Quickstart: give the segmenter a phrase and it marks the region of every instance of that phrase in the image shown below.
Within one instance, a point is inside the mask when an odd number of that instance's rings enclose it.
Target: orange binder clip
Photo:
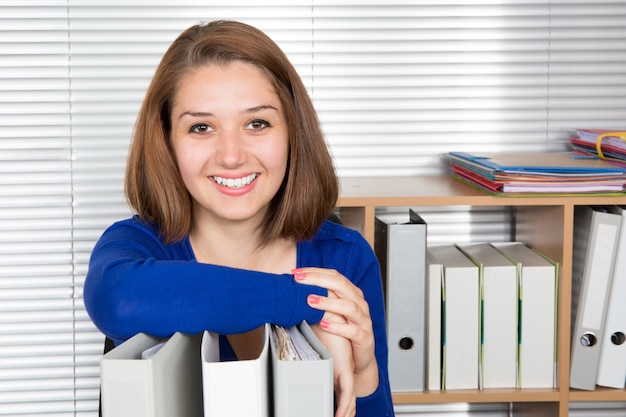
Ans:
[[[599,157],[604,160],[606,158],[603,153],[601,149],[601,142],[603,138],[608,137],[616,137],[624,141],[626,141],[626,131],[616,131],[612,132],[608,132],[598,135],[597,139],[596,140],[596,149]]]

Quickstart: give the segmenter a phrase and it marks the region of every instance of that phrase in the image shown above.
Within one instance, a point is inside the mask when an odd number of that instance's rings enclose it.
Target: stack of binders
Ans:
[[[392,392],[412,392],[463,389],[519,388],[552,388],[556,386],[556,343],[558,263],[520,242],[449,244],[427,246],[427,223],[412,209],[405,213],[380,213],[376,215],[375,250],[381,266],[387,312],[387,336],[389,348],[389,377]]]
[[[608,302],[604,330],[604,338],[602,345],[597,380],[597,385],[613,388],[624,389],[626,385],[626,302],[621,298],[626,292],[626,210],[621,207],[611,206],[606,209],[614,215],[621,217],[621,221],[612,278],[608,298]]]
[[[333,417],[333,367],[331,357],[307,323],[303,322],[295,328],[285,329],[268,324],[264,326],[262,348],[253,359],[224,362],[220,361],[219,335],[206,331],[201,336],[176,333],[165,341],[140,333],[103,356],[101,363],[102,411],[103,417],[168,417],[178,415],[188,417],[220,417],[230,415],[253,417],[285,417],[292,416],[315,417]],[[277,337],[276,332],[286,337]]]
[[[620,298],[626,291],[626,223],[623,219],[624,211],[621,207],[607,206],[578,206],[575,210],[574,234],[575,238],[572,285],[573,289],[572,327],[570,387],[585,390],[594,390],[597,385],[623,389],[626,383],[626,346],[625,342],[626,324],[626,307]]]
[[[521,242],[482,243],[428,246],[428,303],[427,318],[429,327],[427,357],[428,389],[551,388],[555,386],[558,264]],[[439,297],[442,304],[436,305]]]

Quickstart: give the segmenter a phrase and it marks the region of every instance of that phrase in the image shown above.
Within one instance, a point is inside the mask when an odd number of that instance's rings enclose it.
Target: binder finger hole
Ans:
[[[404,337],[400,339],[398,344],[401,350],[408,350],[412,348],[414,344],[413,339],[409,337]]]
[[[621,332],[616,332],[611,335],[611,342],[615,345],[621,345],[625,342],[626,338],[626,336]]]
[[[595,335],[591,333],[586,333],[581,336],[580,341],[581,345],[587,347],[591,347],[597,344],[597,339]]]

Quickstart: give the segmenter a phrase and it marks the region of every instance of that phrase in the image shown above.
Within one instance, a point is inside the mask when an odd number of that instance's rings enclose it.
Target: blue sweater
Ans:
[[[308,307],[306,297],[312,293],[326,295],[326,289],[297,283],[291,274],[280,275],[200,263],[196,262],[188,237],[174,244],[163,244],[155,227],[134,217],[114,224],[108,228],[94,247],[84,288],[84,302],[91,319],[100,330],[118,344],[140,332],[166,338],[177,331],[194,334],[207,330],[222,334],[240,333],[257,328],[265,323],[272,323],[288,327],[305,320],[312,324],[319,322],[324,312]],[[357,399],[357,417],[381,417],[394,415],[387,371],[387,351],[383,296],[378,262],[371,248],[360,234],[335,223],[325,222],[312,240],[297,242],[297,266],[336,269],[362,290],[369,305],[376,344],[375,353],[379,368],[380,383],[378,389],[370,396]]]

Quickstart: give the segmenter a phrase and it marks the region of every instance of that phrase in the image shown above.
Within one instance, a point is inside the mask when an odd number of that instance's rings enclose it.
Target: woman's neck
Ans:
[[[274,273],[289,273],[296,265],[296,243],[291,240],[279,239],[262,245],[260,228],[243,227],[243,225],[221,224],[212,226],[207,223],[199,227],[194,226],[189,237],[197,262],[207,263],[245,269]]]

